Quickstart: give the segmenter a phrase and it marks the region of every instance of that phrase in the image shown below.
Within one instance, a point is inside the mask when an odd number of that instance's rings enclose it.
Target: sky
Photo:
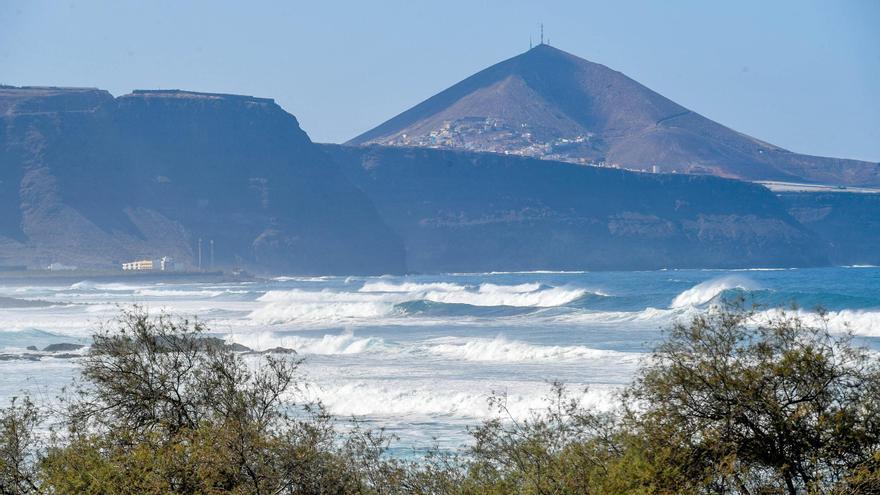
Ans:
[[[552,46],[618,70],[674,101],[734,129],[797,152],[880,161],[880,0],[799,0],[715,2],[675,0],[667,1],[424,1],[416,0],[348,1],[86,1],[0,0],[0,84],[100,87],[118,96],[134,89],[170,88],[271,97],[296,117],[315,142],[343,142],[375,126],[479,70],[528,50],[530,35],[537,42],[541,22]]]

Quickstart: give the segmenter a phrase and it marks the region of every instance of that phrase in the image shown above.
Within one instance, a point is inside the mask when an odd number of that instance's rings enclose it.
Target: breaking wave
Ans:
[[[88,290],[113,291],[131,291],[141,287],[139,286],[134,286],[121,283],[99,283],[88,280],[83,280],[69,286],[69,290],[81,290],[79,291]]]
[[[680,308],[703,305],[711,301],[720,295],[725,291],[733,289],[737,289],[751,290],[756,288],[752,282],[744,277],[733,276],[731,277],[722,277],[705,281],[691,288],[684,291],[674,298],[671,304],[670,308]]]
[[[567,304],[588,294],[588,290],[577,288],[548,287],[538,283],[529,283],[514,285],[502,285],[486,283],[473,287],[444,282],[422,284],[418,283],[403,283],[397,284],[379,281],[365,283],[359,291],[370,293],[399,293],[407,295],[407,301],[420,300],[448,304],[464,304],[474,306],[552,307]]]
[[[514,362],[592,360],[600,359],[630,361],[637,361],[640,355],[636,353],[629,353],[596,349],[580,346],[555,346],[535,345],[520,341],[509,340],[500,335],[492,339],[463,339],[447,338],[439,339],[433,344],[427,345],[427,351],[434,354],[455,359],[475,361]]]
[[[270,291],[256,300],[265,304],[250,313],[249,318],[267,324],[278,324],[294,322],[315,323],[335,323],[351,319],[384,317],[394,312],[394,301],[379,295],[369,295],[333,292],[328,290],[320,291],[307,291],[294,289],[287,291]]]
[[[525,284],[521,286],[500,286],[492,284],[481,284],[476,291],[467,290],[451,292],[439,291],[431,291],[425,294],[423,298],[428,301],[449,304],[465,304],[475,306],[503,306],[526,307],[552,307],[564,305],[579,299],[589,293],[584,289],[569,289],[557,287],[540,288],[535,284]]]
[[[135,295],[146,297],[171,297],[180,298],[185,297],[208,298],[215,297],[232,292],[227,291],[207,290],[174,290],[152,289],[141,289],[135,291]],[[244,291],[239,291],[235,293],[244,293]]]
[[[478,286],[468,286],[444,282],[423,284],[406,282],[397,284],[382,281],[366,282],[357,292],[339,292],[328,289],[313,291],[299,289],[268,291],[256,300],[263,305],[249,313],[252,320],[268,324],[279,324],[295,322],[307,323],[337,323],[361,319],[370,319],[418,314],[420,311],[413,311],[413,303],[423,302],[439,304],[480,307],[546,308],[566,305],[592,293],[580,288],[551,287],[535,283],[512,285],[500,285],[485,283]],[[469,316],[464,312],[454,312],[459,316]]]
[[[380,280],[378,281],[367,281],[359,290],[360,292],[373,293],[377,292],[394,293],[414,293],[430,291],[452,291],[465,290],[464,286],[458,284],[445,282],[427,283],[416,283],[412,282],[394,283]]]
[[[484,418],[492,417],[495,413],[487,402],[491,389],[482,383],[478,385],[470,383],[447,383],[428,386],[405,382],[356,381],[341,383],[334,383],[311,387],[311,393],[324,404],[331,413],[340,416],[407,417],[435,417]],[[522,418],[546,408],[547,387],[543,384],[515,383],[509,387],[517,392],[507,393],[507,405],[513,418]],[[608,408],[617,389],[613,386],[595,385],[578,397],[585,406],[593,406],[603,410]]]
[[[547,319],[558,323],[581,324],[599,324],[646,323],[658,324],[669,323],[678,318],[689,316],[693,308],[664,309],[649,307],[640,311],[584,311],[552,316]]]
[[[820,328],[826,325],[829,331],[838,333],[849,332],[855,335],[865,337],[880,337],[880,310],[854,310],[848,309],[837,311],[830,311],[826,313],[824,319],[817,312],[800,309],[798,310],[786,310],[786,314],[793,314],[797,316],[807,325]],[[757,321],[764,321],[781,316],[781,309],[769,309],[756,315]]]

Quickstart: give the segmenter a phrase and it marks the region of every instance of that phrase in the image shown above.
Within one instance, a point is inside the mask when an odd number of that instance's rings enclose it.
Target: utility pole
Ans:
[[[198,270],[201,271],[202,269],[202,238],[198,238]]]
[[[212,238],[210,241],[210,269],[213,270],[214,268],[214,241]]]

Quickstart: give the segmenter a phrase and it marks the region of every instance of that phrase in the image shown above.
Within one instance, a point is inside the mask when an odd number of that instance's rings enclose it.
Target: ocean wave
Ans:
[[[279,324],[297,322],[312,323],[337,324],[349,319],[386,317],[394,311],[394,305],[390,303],[365,301],[361,302],[302,303],[294,304],[272,304],[253,310],[247,317],[268,324]]]
[[[824,317],[817,312],[800,309],[794,310],[769,309],[759,312],[755,317],[756,321],[763,322],[777,318],[784,314],[797,316],[807,325],[820,328],[826,325],[829,331],[838,333],[849,332],[855,335],[865,337],[880,337],[880,310],[850,310],[830,311],[826,312]]]
[[[797,268],[739,268],[737,269],[730,269],[727,271],[736,272],[753,272],[774,271],[788,271],[797,270]]]
[[[512,285],[501,285],[486,283],[474,287],[442,282],[429,284],[407,283],[396,284],[383,281],[365,283],[357,292],[337,291],[326,289],[320,291],[297,289],[268,291],[256,300],[263,305],[250,312],[250,319],[267,324],[300,323],[334,324],[353,320],[416,315],[407,308],[416,302],[483,307],[545,308],[565,305],[590,293],[586,290],[579,288],[550,287],[535,283]],[[458,316],[467,316],[459,311]]]
[[[225,340],[230,343],[237,343],[258,351],[262,351],[279,347],[295,350],[298,354],[334,355],[357,354],[384,346],[384,341],[378,338],[368,337],[355,337],[353,333],[349,332],[336,335],[325,335],[321,338],[313,338],[291,335],[280,335],[270,332],[261,332],[259,333],[244,333],[227,335]]]
[[[691,288],[684,291],[675,297],[670,306],[672,308],[682,308],[690,306],[699,306],[707,303],[711,301],[727,290],[736,289],[752,290],[756,288],[755,284],[747,278],[736,276],[729,276],[708,280],[698,284]]]
[[[690,307],[670,309],[649,307],[639,311],[580,311],[547,317],[551,322],[571,324],[616,324],[636,322],[648,322],[656,324],[664,324],[673,322],[677,318],[686,317],[694,313],[694,309]]]
[[[433,302],[449,304],[465,304],[473,306],[503,306],[526,307],[552,307],[565,305],[583,297],[589,292],[584,289],[575,288],[571,289],[558,287],[540,288],[532,288],[532,284],[527,283],[528,287],[518,286],[522,291],[517,291],[513,287],[499,286],[492,284],[481,284],[476,291],[467,290],[458,292],[430,291],[424,294],[422,299]]]
[[[355,381],[349,382],[312,385],[310,397],[320,400],[332,414],[339,416],[408,417],[452,417],[479,419],[492,417],[497,413],[489,405],[487,400],[492,390],[511,390],[507,395],[507,405],[512,416],[516,418],[522,418],[547,409],[547,388],[546,384],[524,383],[508,384],[504,386],[489,387],[483,383],[477,384],[460,382],[425,385],[404,382]],[[584,406],[605,409],[614,403],[612,399],[618,390],[617,386],[601,385],[591,385],[590,389],[576,396]]]
[[[135,291],[135,295],[146,297],[168,297],[183,298],[187,297],[204,298],[216,297],[226,293],[229,291],[209,290],[183,290],[161,289],[140,289]],[[246,293],[246,291],[237,291],[237,293]]]
[[[469,339],[447,338],[439,339],[434,343],[426,345],[426,350],[430,353],[450,358],[471,361],[515,362],[544,361],[563,361],[607,359],[611,360],[636,361],[641,357],[638,353],[628,353],[606,350],[595,349],[582,346],[558,346],[536,345],[521,341],[509,340],[500,335],[492,339],[479,338]]]
[[[567,304],[588,294],[587,290],[579,288],[550,287],[539,283],[527,283],[512,285],[502,285],[490,283],[484,283],[477,286],[467,286],[447,282],[425,283],[392,283],[384,281],[366,282],[360,291],[370,293],[378,292],[407,294],[406,302],[420,300],[438,303],[453,304],[464,304],[474,306],[552,307]],[[599,295],[605,295],[599,292],[593,293]]]
[[[82,290],[97,291],[133,291],[144,286],[131,285],[120,283],[99,283],[87,280],[84,280],[79,282],[71,284],[67,289],[70,290],[77,290],[84,291]]]
[[[466,290],[464,286],[458,284],[446,282],[424,283],[404,282],[396,283],[380,280],[376,281],[367,281],[359,290],[360,292],[371,293],[377,292],[394,293],[419,293],[429,291],[445,291],[450,292],[455,291]]]
[[[452,272],[448,275],[461,276],[483,276],[506,275],[529,275],[533,274],[542,275],[567,275],[571,274],[573,275],[590,273],[588,271],[578,270],[573,270],[569,271],[563,270],[529,270],[525,271],[501,271],[479,272]]]
[[[296,322],[311,324],[335,324],[352,319],[369,319],[391,315],[395,310],[395,302],[393,298],[380,294],[368,294],[337,292],[329,290],[315,291],[293,289],[282,291],[268,291],[256,300],[264,305],[254,310],[249,314],[249,319],[268,324],[279,324]]]

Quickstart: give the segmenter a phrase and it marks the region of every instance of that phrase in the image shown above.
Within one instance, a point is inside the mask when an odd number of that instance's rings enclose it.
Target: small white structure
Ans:
[[[170,271],[174,270],[174,266],[175,266],[173,258],[167,257],[162,257],[159,261],[159,269],[162,271]]]
[[[122,271],[149,271],[154,269],[154,264],[152,260],[139,260],[135,261],[126,263],[122,263]]]
[[[174,259],[166,256],[156,260],[145,259],[124,263],[122,263],[122,271],[170,271],[174,270]]]
[[[78,267],[70,265],[65,265],[59,262],[55,262],[47,266],[47,270],[52,271],[69,271],[76,270]]]

